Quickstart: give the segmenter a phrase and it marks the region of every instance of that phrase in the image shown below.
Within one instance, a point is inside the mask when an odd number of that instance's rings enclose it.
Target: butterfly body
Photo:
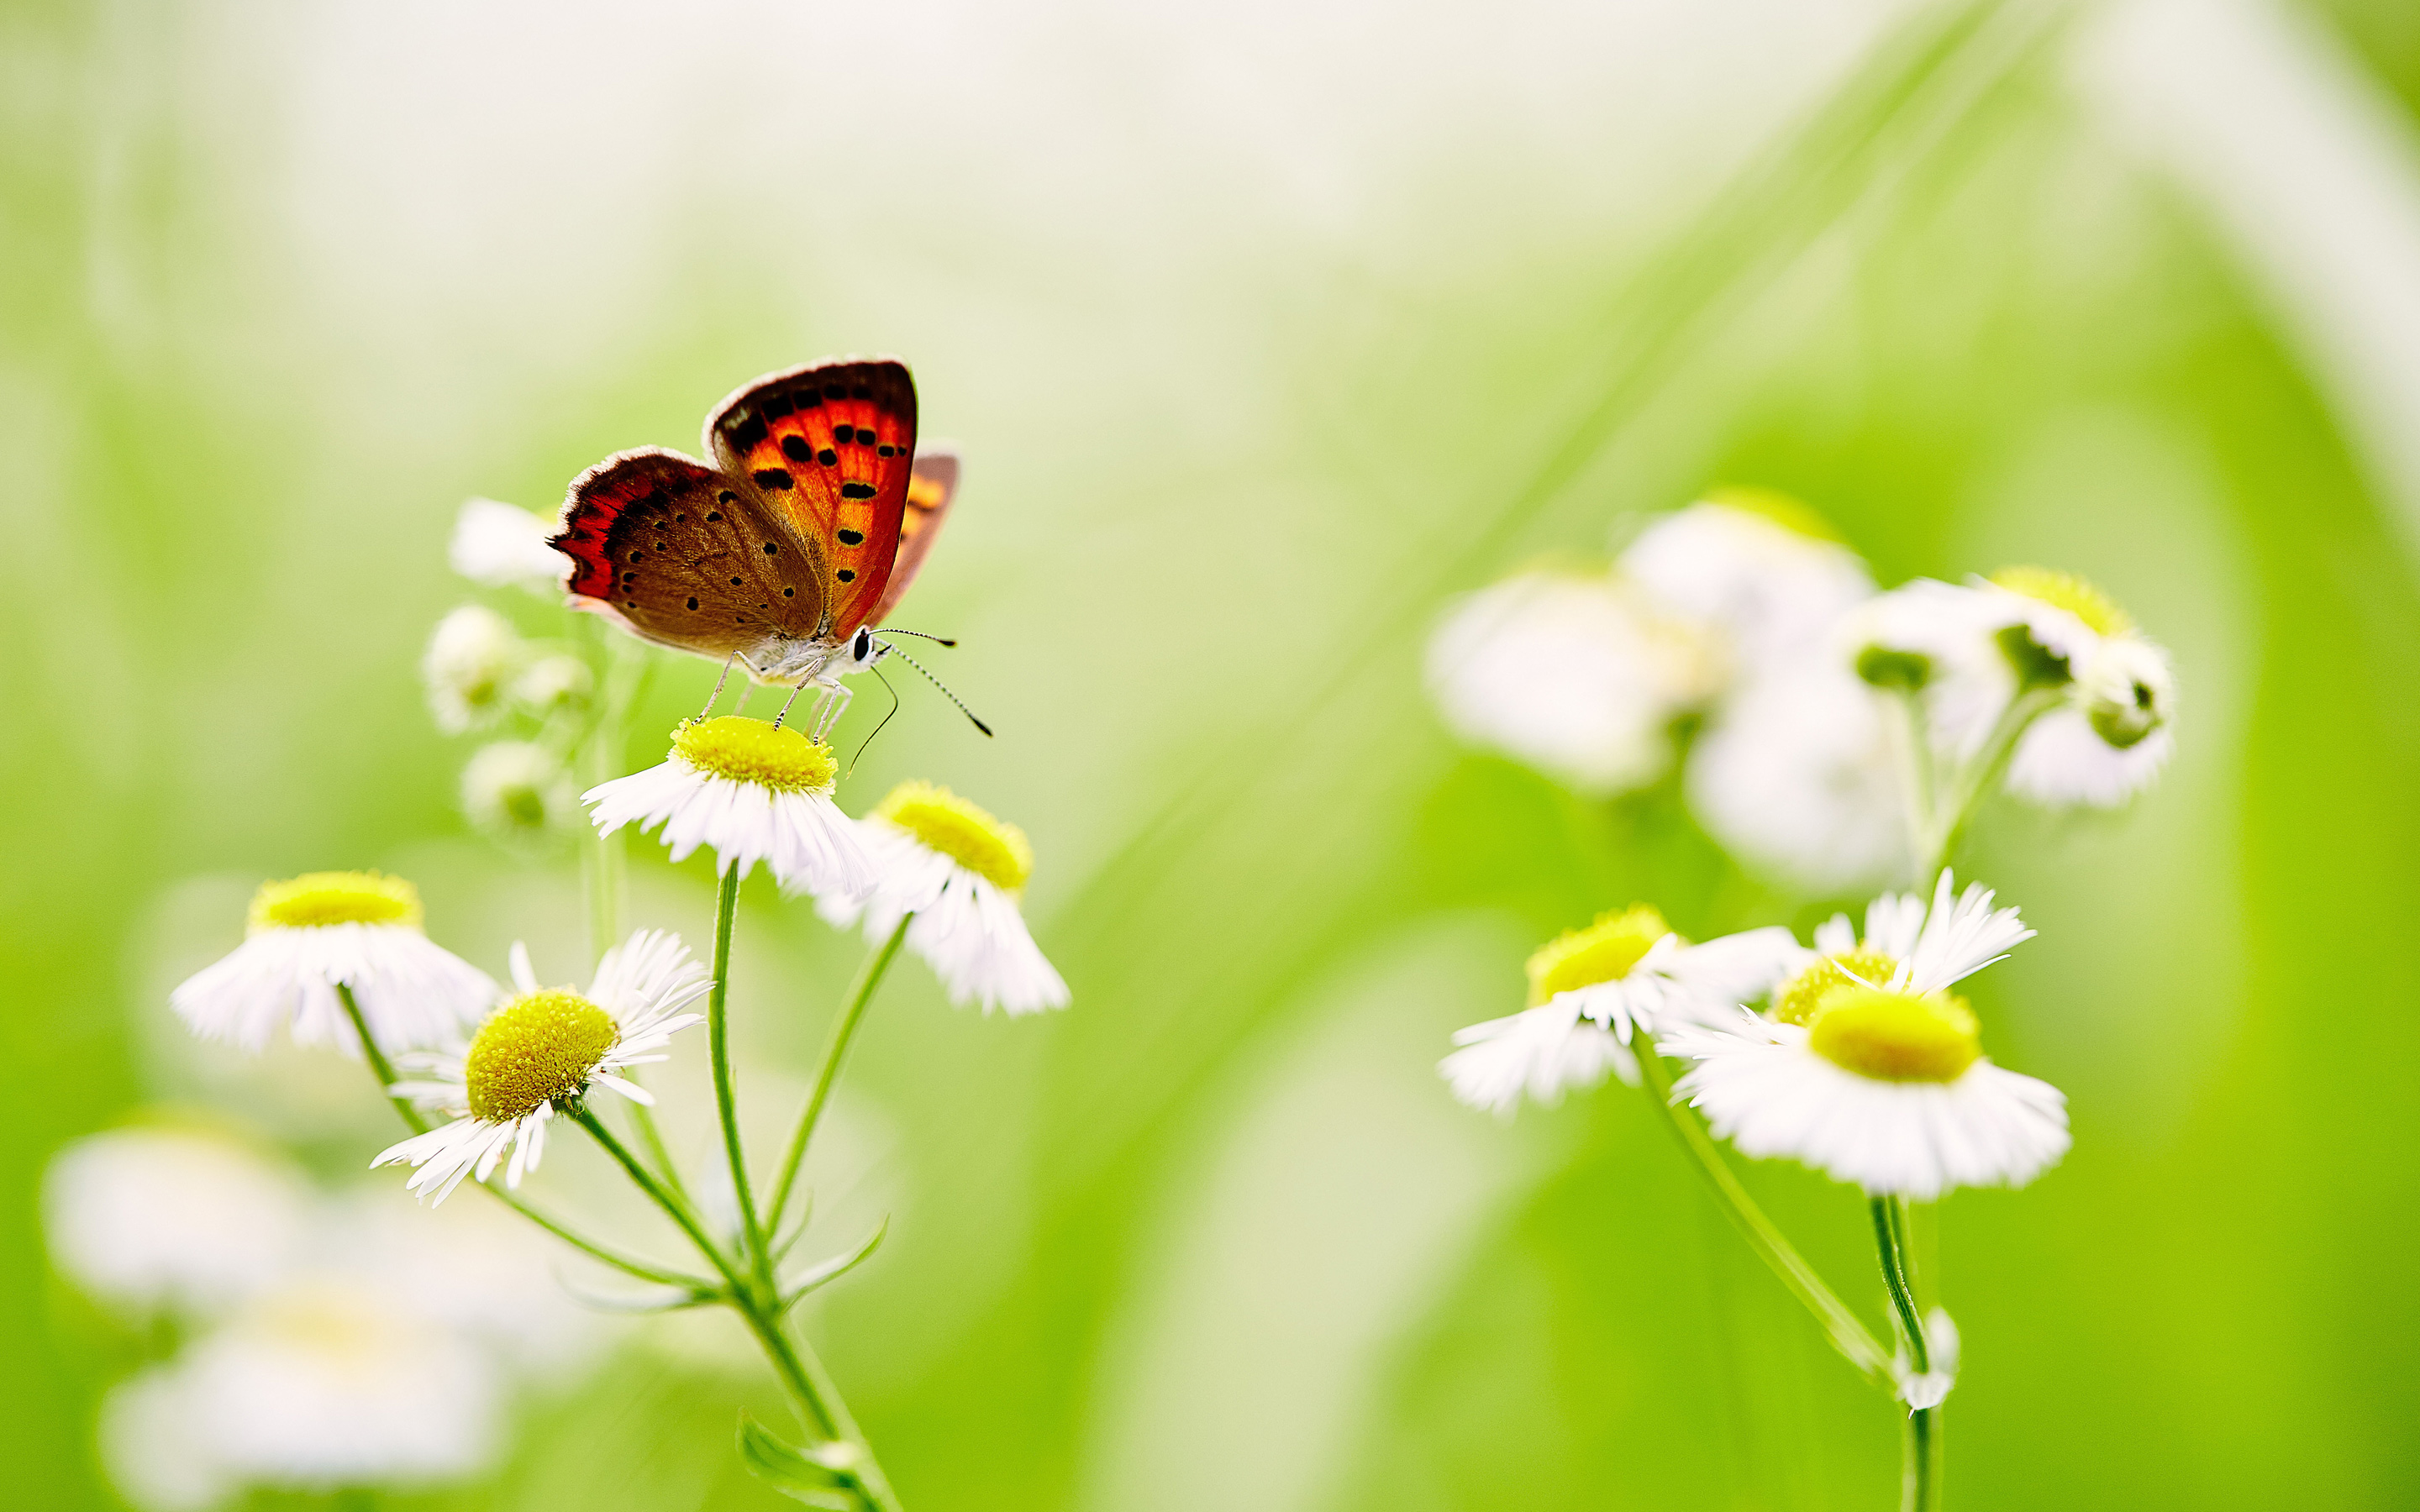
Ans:
[[[760,684],[828,684],[879,660],[883,648],[861,632],[882,621],[912,580],[954,495],[958,468],[954,453],[916,457],[916,397],[909,371],[895,360],[838,358],[766,376],[734,392],[710,412],[704,430],[708,462],[653,447],[615,454],[582,473],[569,488],[554,547],[576,563],[567,583],[573,607],[606,615],[644,640],[718,660],[737,659]]]

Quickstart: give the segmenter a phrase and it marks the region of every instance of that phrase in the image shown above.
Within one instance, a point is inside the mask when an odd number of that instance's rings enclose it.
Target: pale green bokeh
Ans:
[[[1431,1072],[1452,1026],[1519,1007],[1523,955],[1553,932],[1642,898],[1694,935],[1828,912],[1730,868],[1665,793],[1596,806],[1448,742],[1419,693],[1420,642],[1444,600],[1542,552],[1596,552],[1631,518],[1722,479],[1780,486],[1823,509],[1889,581],[2041,560],[2103,580],[2179,657],[2180,755],[2160,789],[2118,818],[1989,817],[1966,860],[2043,933],[1976,990],[1988,1052],[2071,1091],[2077,1149],[2029,1192],[1960,1194],[1926,1232],[1969,1363],[1947,1417],[1959,1506],[2396,1507],[2420,1492],[2410,1432],[2416,1058],[2404,1014],[2420,656],[2412,484],[2393,446],[2395,305],[2350,326],[2250,214],[2168,74],[2133,80],[2116,7],[1720,8],[662,8],[23,6],[0,22],[0,312],[11,592],[1,600],[11,1072],[0,1107],[0,1317],[11,1505],[107,1507],[90,1423],[132,1347],[48,1269],[34,1219],[39,1168],[59,1143],[160,1098],[231,1107],[342,1177],[390,1134],[340,1060],[195,1053],[166,1013],[167,987],[232,944],[259,877],[377,865],[419,882],[434,935],[492,970],[526,936],[548,980],[583,979],[577,873],[476,841],[453,808],[467,743],[433,732],[412,671],[429,625],[470,593],[443,566],[452,511],[473,493],[551,509],[569,476],[615,448],[693,444],[706,408],[749,375],[833,350],[897,350],[916,363],[927,429],[967,448],[967,492],[902,622],[964,639],[937,667],[1001,733],[985,743],[908,673],[901,711],[841,790],[854,810],[910,775],[945,782],[1032,835],[1032,917],[1077,994],[1066,1014],[1014,1023],[951,1011],[921,971],[903,971],[876,1011],[825,1156],[815,1244],[839,1250],[892,1213],[885,1249],[809,1319],[911,1506],[1878,1508],[1892,1496],[1894,1426],[1706,1204],[1647,1108],[1617,1088],[1503,1125],[1451,1103]],[[521,1415],[520,1448],[492,1483],[396,1502],[442,1509],[774,1507],[730,1453],[737,1407],[781,1412],[738,1340],[696,1322]],[[2215,8],[2295,39],[2279,68],[2347,107],[2370,152],[2300,163],[2311,184],[2413,201],[2420,40],[2404,7],[2343,0],[2325,13]],[[773,1147],[855,955],[806,908],[751,887],[735,977],[754,1139]],[[1757,1167],[1750,1183],[1852,1302],[1882,1315],[1854,1197],[1796,1168]],[[706,934],[711,877],[632,846],[630,918]],[[540,1180],[609,1224],[665,1244],[567,1141]],[[704,696],[711,667],[662,661],[630,761]],[[672,1070],[674,1144],[706,1153],[695,1046]],[[537,600],[488,594],[535,634],[560,630]],[[844,726],[852,746],[888,704],[869,687]]]

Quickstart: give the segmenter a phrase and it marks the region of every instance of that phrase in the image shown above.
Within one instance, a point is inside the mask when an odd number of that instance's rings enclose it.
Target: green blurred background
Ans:
[[[1606,807],[1450,745],[1420,696],[1419,649],[1445,596],[1729,478],[1793,490],[1838,521],[1885,582],[2042,560],[2100,578],[2177,654],[2185,700],[2180,759],[2151,795],[2115,819],[1990,814],[1966,859],[2042,932],[1978,995],[1993,1054],[2071,1093],[2076,1149],[2032,1190],[1957,1194],[1929,1239],[1968,1351],[1947,1428],[1962,1507],[2396,1507],[2420,1502],[2412,1374],[2420,1244],[2408,911],[2420,727],[2420,23],[2405,0],[2213,4],[1223,5],[87,4],[15,3],[0,18],[0,420],[10,570],[0,608],[8,1072],[0,1097],[0,1450],[13,1506],[113,1507],[91,1444],[94,1406],[128,1354],[43,1257],[37,1183],[58,1144],[164,1098],[245,1111],[337,1174],[384,1139],[374,1103],[283,1126],[263,1083],[182,1048],[166,988],[233,943],[254,882],[317,867],[384,866],[420,880],[436,937],[495,970],[513,937],[561,962],[581,949],[575,865],[516,861],[469,835],[454,805],[466,744],[433,732],[412,670],[432,621],[468,594],[443,561],[452,512],[471,493],[551,509],[571,474],[612,449],[693,442],[706,406],[753,373],[837,350],[895,350],[916,364],[927,429],[967,448],[966,492],[902,622],[963,637],[945,675],[1001,732],[985,743],[921,687],[842,793],[855,809],[907,774],[937,777],[1027,825],[1042,856],[1029,909],[1078,1000],[1043,1022],[953,1013],[920,969],[896,976],[851,1069],[859,1186],[896,1217],[888,1245],[810,1320],[907,1501],[922,1508],[1885,1507],[1895,1491],[1892,1421],[1728,1232],[1639,1101],[1616,1089],[1501,1125],[1452,1103],[1431,1069],[1452,1027],[1516,1007],[1526,949],[1605,906],[1652,898],[1690,934],[1828,912],[1737,872],[1661,791]],[[449,1509],[774,1507],[729,1452],[734,1406],[779,1411],[758,1370],[707,1335],[629,1348],[518,1417],[519,1447],[494,1480],[396,1504]],[[773,1097],[803,1077],[854,950],[759,882],[745,896],[739,1007],[749,1074]],[[1881,1319],[1858,1203],[1794,1166],[1748,1180],[1844,1291]],[[632,917],[704,933],[711,873],[631,848]],[[704,697],[710,666],[664,660],[630,754]],[[540,1181],[576,1198],[595,1164],[566,1143]]]

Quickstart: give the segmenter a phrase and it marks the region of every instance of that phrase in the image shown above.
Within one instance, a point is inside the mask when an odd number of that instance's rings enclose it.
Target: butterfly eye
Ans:
[[[851,654],[853,658],[860,661],[865,660],[871,648],[871,636],[868,630],[861,628],[854,635]]]

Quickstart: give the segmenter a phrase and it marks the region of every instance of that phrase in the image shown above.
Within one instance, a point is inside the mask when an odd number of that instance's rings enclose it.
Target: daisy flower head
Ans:
[[[43,1226],[51,1255],[60,1271],[89,1294],[134,1315],[165,1310],[195,1314],[216,1313],[268,1287],[305,1246],[312,1196],[302,1175],[273,1150],[255,1148],[232,1135],[205,1128],[137,1125],[98,1133],[72,1143],[53,1159],[43,1177]]]
[[[435,629],[422,661],[422,672],[431,714],[442,733],[458,734],[493,723],[505,710],[510,685],[528,659],[529,650],[508,620],[492,609],[477,605],[465,605],[444,615]]]
[[[1621,553],[1619,565],[1660,610],[1709,633],[1727,649],[1733,675],[1751,675],[1769,661],[1794,659],[1806,644],[1823,635],[1842,612],[1873,594],[1873,586],[1862,562],[1824,518],[1796,499],[1771,489],[1729,486],[1649,524]]]
[[[454,571],[475,583],[491,588],[520,586],[537,591],[559,589],[572,565],[571,559],[546,544],[558,528],[555,521],[522,508],[489,499],[474,498],[463,503],[448,544],[449,562]]]
[[[1703,656],[1691,635],[1653,614],[1634,588],[1605,570],[1536,569],[1511,577],[1461,600],[1435,630],[1427,652],[1426,682],[1448,727],[1465,742],[1505,754],[1580,792],[1610,795],[1652,783],[1671,763],[1668,725],[1701,690]]]
[[[2142,635],[2130,615],[2103,592],[2078,577],[2038,568],[2013,568],[1993,575],[1993,591],[2018,613],[2029,639],[2028,652],[2049,652],[2068,675],[2062,702],[2040,717],[2023,735],[2009,767],[2009,789],[2041,806],[2117,807],[2151,783],[2172,755],[2175,681],[2167,652]]]
[[[905,943],[940,977],[955,1005],[973,1003],[1016,1015],[1066,1006],[1071,996],[1063,979],[1034,943],[1018,902],[1033,869],[1033,852],[1025,832],[939,785],[914,779],[900,784],[859,825],[866,848],[874,857],[879,881],[862,899],[833,891],[818,899],[819,913],[839,928],[861,925],[869,940],[884,940],[911,914]]]
[[[504,1385],[495,1365],[470,1340],[428,1323],[380,1290],[339,1274],[300,1276],[264,1294],[169,1362],[145,1371],[113,1391],[101,1413],[101,1451],[113,1477],[140,1505],[201,1511],[253,1487],[318,1492],[384,1483],[424,1484],[467,1477],[489,1464],[499,1447]]]
[[[1610,1073],[1637,1086],[1639,1072],[1631,1046],[1634,1034],[1654,1031],[1660,1015],[1686,1019],[1720,1011],[1727,1005],[1763,995],[1780,977],[1808,955],[1785,928],[1751,931],[1693,946],[1669,930],[1657,909],[1641,903],[1556,937],[1531,955],[1527,964],[1530,1006],[1519,1013],[1472,1026],[1454,1034],[1455,1050],[1438,1067],[1459,1101],[1510,1118],[1523,1096],[1550,1106],[1566,1091],[1594,1088]]]
[[[330,872],[263,884],[251,903],[246,940],[235,951],[184,981],[171,995],[171,1006],[197,1035],[258,1052],[282,1023],[300,1044],[334,1043],[355,1051],[356,1039],[337,991],[348,989],[380,1049],[391,1052],[442,1043],[475,1019],[497,996],[496,985],[487,975],[427,939],[420,896],[410,881],[372,872]]]
[[[657,766],[603,783],[582,795],[603,835],[635,822],[643,831],[661,824],[660,837],[675,862],[684,860],[702,844],[715,849],[721,873],[737,867],[742,878],[761,859],[785,890],[860,898],[874,887],[877,871],[856,828],[832,800],[839,767],[829,746],[798,731],[746,717],[730,716],[684,722],[675,729],[667,759]]]
[[[408,1057],[408,1063],[432,1079],[396,1084],[396,1091],[448,1114],[449,1122],[385,1149],[370,1165],[407,1164],[416,1168],[406,1187],[426,1198],[441,1203],[466,1176],[485,1181],[509,1155],[505,1183],[513,1187],[540,1162],[548,1125],[558,1110],[601,1086],[641,1103],[653,1103],[652,1094],[617,1072],[636,1065],[661,1061],[672,1035],[705,1019],[682,1009],[711,989],[711,980],[675,934],[644,930],[604,955],[588,993],[539,986],[523,946],[513,947],[510,970],[517,993],[489,1014],[468,1043],[446,1055]]]
[[[1792,1157],[1872,1193],[1930,1200],[1960,1185],[2023,1184],[2063,1155],[2070,1143],[2063,1095],[2045,1083],[2000,1068],[1980,1053],[1978,1021],[1965,999],[1947,990],[2031,935],[2013,908],[1993,909],[1992,892],[1976,885],[1958,894],[1945,871],[1929,905],[1910,895],[1886,896],[1869,907],[1863,937],[1840,916],[1818,930],[1816,955],[1775,987],[1768,1013],[1738,1010],[1710,1021],[1668,1028],[1658,1049],[1696,1062],[1674,1090],[1705,1113],[1713,1128],[1751,1157]]]

